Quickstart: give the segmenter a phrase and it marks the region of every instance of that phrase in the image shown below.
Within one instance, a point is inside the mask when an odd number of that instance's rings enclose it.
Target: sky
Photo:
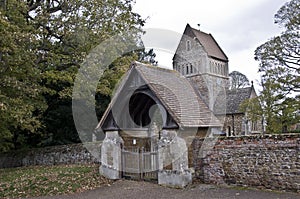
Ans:
[[[170,0],[136,0],[134,7],[134,11],[140,14],[143,18],[147,18],[145,26],[146,34],[144,40],[145,47],[148,49],[152,47],[157,55],[156,59],[161,67],[172,68],[172,58],[180,39],[186,25],[188,23],[194,28],[199,29],[198,24],[200,24],[200,30],[207,33],[211,33],[218,43],[229,59],[229,68],[230,72],[236,70],[246,75],[250,81],[254,81],[256,85],[260,78],[258,72],[258,68],[259,62],[254,60],[254,52],[256,48],[284,30],[274,23],[274,16],[281,6],[285,4],[288,0],[198,0],[186,0],[182,1]],[[147,36],[148,32],[152,33],[154,29],[162,34]]]

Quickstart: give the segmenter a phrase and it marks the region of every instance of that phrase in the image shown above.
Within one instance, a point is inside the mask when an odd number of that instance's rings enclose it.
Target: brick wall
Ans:
[[[195,171],[195,176],[201,179],[206,183],[244,185],[268,188],[269,189],[275,189],[299,191],[300,189],[300,134],[292,134],[288,135],[272,135],[244,137],[221,138],[217,140],[212,150],[206,150],[202,147],[204,140],[200,138],[194,139],[193,146],[193,160]]]

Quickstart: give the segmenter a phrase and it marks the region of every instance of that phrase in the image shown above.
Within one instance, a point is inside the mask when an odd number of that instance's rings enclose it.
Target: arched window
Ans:
[[[188,40],[186,42],[186,50],[189,51],[191,50],[191,42],[192,41]]]
[[[190,65],[190,73],[193,73],[193,67],[194,66]]]
[[[227,126],[226,132],[227,134],[227,136],[231,136],[231,126]]]
[[[225,76],[224,75],[224,70],[221,64],[220,66],[220,71],[221,75]]]
[[[190,66],[186,65],[186,74],[189,74],[189,67]]]
[[[258,130],[257,127],[257,121],[252,121],[251,128],[252,131],[257,131]]]

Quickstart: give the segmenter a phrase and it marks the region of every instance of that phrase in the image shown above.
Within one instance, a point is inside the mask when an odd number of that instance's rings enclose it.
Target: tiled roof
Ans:
[[[246,88],[242,88],[230,90],[227,91],[227,99],[226,112],[227,114],[231,114],[242,113],[240,110],[240,106],[242,103],[242,102],[251,97],[251,94],[253,87],[248,87]]]
[[[208,108],[204,102],[197,96],[194,90],[186,78],[180,75],[177,71],[166,69],[161,68],[154,66],[143,64],[135,61],[132,65],[130,70],[126,74],[110,104],[103,116],[96,129],[101,127],[110,110],[113,105],[113,103],[117,98],[119,92],[123,89],[126,84],[127,78],[132,71],[136,70],[138,73],[149,87],[150,89],[162,103],[166,110],[180,127],[214,127],[221,126],[220,122]]]
[[[208,108],[204,102],[197,96],[194,90],[186,78],[182,76],[177,72],[173,70],[164,69],[139,63],[136,62],[133,66],[139,72],[151,89],[157,96],[162,102],[167,110],[178,124],[181,126],[189,127],[214,126],[221,126],[218,120]]]
[[[211,34],[208,34],[196,29],[190,27],[189,23],[186,27],[191,29],[195,36],[199,41],[204,48],[208,54],[209,56],[220,59],[224,61],[228,61],[228,58],[218,44],[214,38]]]

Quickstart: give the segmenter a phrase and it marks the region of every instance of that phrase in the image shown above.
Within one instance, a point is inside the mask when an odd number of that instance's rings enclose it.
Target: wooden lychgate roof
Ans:
[[[130,69],[124,77],[112,100],[110,104],[99,123],[97,128],[101,128],[101,127],[118,97],[118,94],[126,87],[126,83],[130,74],[134,74],[142,78],[145,83],[158,99],[166,110],[172,117],[178,125],[180,127],[212,127],[221,126],[219,121],[209,109],[205,103],[197,96],[194,90],[186,78],[182,76],[177,72],[173,70],[165,69],[154,66],[144,64],[137,62],[133,62]]]

